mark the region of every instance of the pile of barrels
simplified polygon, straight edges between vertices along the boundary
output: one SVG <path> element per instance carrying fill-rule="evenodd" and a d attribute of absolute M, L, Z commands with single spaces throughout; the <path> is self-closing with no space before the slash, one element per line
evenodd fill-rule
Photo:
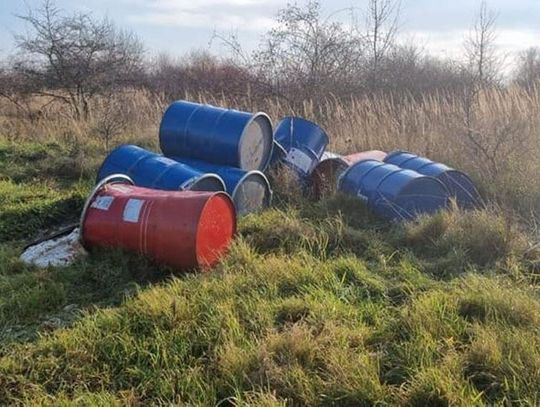
<path fill-rule="evenodd" d="M 284 117 L 273 132 L 270 117 L 264 113 L 251 113 L 180 101 L 171 104 L 163 115 L 159 131 L 161 155 L 134 145 L 121 145 L 109 153 L 98 171 L 97 184 L 87 200 L 81 216 L 81 240 L 86 247 L 102 246 L 123 248 L 145 254 L 163 263 L 182 269 L 197 267 L 204 269 L 217 263 L 228 248 L 236 232 L 237 217 L 265 208 L 271 204 L 272 191 L 265 171 L 285 165 L 295 173 L 299 182 L 316 196 L 338 190 L 357 197 L 376 213 L 389 219 L 409 219 L 421 213 L 432 213 L 446 206 L 451 196 L 465 207 L 475 206 L 479 198 L 473 184 L 465 174 L 445 166 L 405 152 L 386 153 L 377 151 L 345 156 L 325 152 L 330 139 L 324 130 L 314 123 L 299 117 Z"/>

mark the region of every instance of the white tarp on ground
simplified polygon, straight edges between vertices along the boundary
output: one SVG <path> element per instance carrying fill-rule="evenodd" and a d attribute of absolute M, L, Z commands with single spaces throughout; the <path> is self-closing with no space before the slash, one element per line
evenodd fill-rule
<path fill-rule="evenodd" d="M 20 257 L 21 261 L 43 268 L 50 266 L 67 266 L 74 262 L 78 256 L 86 254 L 86 252 L 79 242 L 79 229 L 75 228 L 71 233 L 48 240 L 29 247 L 24 251 Z"/>

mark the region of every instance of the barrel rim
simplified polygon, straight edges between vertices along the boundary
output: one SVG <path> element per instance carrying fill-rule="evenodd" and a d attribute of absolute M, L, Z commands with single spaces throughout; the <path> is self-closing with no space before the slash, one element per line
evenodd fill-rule
<path fill-rule="evenodd" d="M 211 192 L 211 197 L 206 201 L 201 210 L 199 218 L 197 222 L 197 231 L 195 235 L 194 245 L 195 251 L 195 257 L 196 263 L 199 267 L 203 269 L 212 267 L 219 263 L 221 256 L 215 260 L 212 264 L 204 265 L 199 261 L 198 254 L 197 246 L 198 242 L 200 229 L 199 226 L 202 216 L 210 202 L 217 196 L 225 196 L 232 209 L 232 221 L 233 229 L 231 235 L 231 243 L 237 235 L 238 230 L 237 223 L 238 219 L 236 207 L 234 202 L 230 194 L 224 191 L 217 191 L 215 192 Z"/>
<path fill-rule="evenodd" d="M 123 183 L 127 182 L 131 185 L 135 185 L 133 181 L 128 175 L 117 173 L 108 176 L 99 181 L 93 189 L 86 200 L 81 213 L 79 224 L 79 239 L 80 243 L 84 246 L 83 230 L 84 222 L 92 201 L 95 196 L 105 185 L 118 182 Z"/>
<path fill-rule="evenodd" d="M 482 205 L 482 197 L 476 185 L 470 176 L 466 173 L 460 170 L 455 169 L 448 166 L 449 169 L 435 178 L 439 179 L 442 183 L 446 185 L 447 184 L 438 178 L 444 174 L 450 177 L 453 181 L 457 183 L 457 182 L 451 174 L 456 174 L 459 176 L 464 178 L 469 184 L 472 189 L 472 193 L 465 188 L 459 183 L 458 183 L 461 188 L 467 195 L 473 205 Z M 447 187 L 450 193 L 451 195 L 451 190 Z M 457 196 L 452 196 L 453 198 L 457 198 Z"/>
<path fill-rule="evenodd" d="M 178 163 L 183 164 L 201 173 L 201 175 L 189 179 L 179 186 L 179 190 L 189 190 L 195 192 L 191 188 L 200 182 L 209 178 L 213 178 L 219 182 L 223 190 L 215 191 L 205 191 L 208 192 L 226 192 L 226 186 L 224 180 L 218 174 L 212 173 L 205 173 L 195 168 L 183 163 L 176 161 Z"/>
<path fill-rule="evenodd" d="M 271 119 L 269 115 L 263 112 L 257 112 L 253 113 L 248 121 L 244 126 L 238 142 L 238 163 L 240 168 L 242 169 L 243 162 L 242 161 L 241 150 L 248 127 L 254 122 L 262 117 L 267 129 L 265 129 L 261 126 L 263 130 L 263 136 L 267 139 L 271 140 L 269 149 L 268 150 L 265 159 L 256 170 L 264 171 L 268 166 L 272 157 L 274 136 Z M 252 169 L 246 169 L 249 171 Z"/>
<path fill-rule="evenodd" d="M 237 183 L 234 189 L 231 194 L 231 197 L 236 208 L 235 198 L 237 191 L 244 181 L 248 178 L 254 175 L 261 177 L 264 181 L 265 186 L 267 190 L 267 194 L 265 196 L 265 201 L 264 207 L 268 207 L 271 205 L 273 194 L 270 183 L 268 179 L 264 173 L 258 170 L 252 170 L 245 173 L 240 179 Z M 238 211 L 238 208 L 235 209 Z"/>

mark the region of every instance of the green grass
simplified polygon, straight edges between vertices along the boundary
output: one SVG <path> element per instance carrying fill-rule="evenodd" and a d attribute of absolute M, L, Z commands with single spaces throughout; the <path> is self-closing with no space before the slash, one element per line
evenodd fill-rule
<path fill-rule="evenodd" d="M 76 177 L 51 170 L 52 177 L 37 173 L 14 156 L 42 151 L 36 145 L 3 146 L 0 167 L 6 168 L 5 156 L 17 164 L 0 184 L 0 260 L 0 405 L 95 405 L 158 404 L 266 406 L 299 405 L 478 405 L 539 404 L 540 398 L 540 299 L 537 278 L 540 255 L 525 232 L 501 212 L 494 209 L 464 213 L 455 210 L 396 226 L 372 217 L 356 200 L 341 196 L 313 203 L 277 189 L 277 207 L 239 221 L 240 234 L 224 261 L 209 273 L 180 274 L 138 256 L 102 249 L 66 268 L 35 269 L 16 260 L 24 243 L 75 218 L 92 182 L 92 171 Z M 38 165 L 55 167 L 63 150 L 47 149 L 47 160 Z"/>

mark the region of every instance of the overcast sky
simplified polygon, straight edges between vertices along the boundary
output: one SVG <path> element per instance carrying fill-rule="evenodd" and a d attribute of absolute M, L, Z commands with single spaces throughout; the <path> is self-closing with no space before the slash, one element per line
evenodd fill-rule
<path fill-rule="evenodd" d="M 241 42 L 247 50 L 256 47 L 261 35 L 272 26 L 277 11 L 287 4 L 286 0 L 57 0 L 57 5 L 68 11 L 78 9 L 92 12 L 96 16 L 108 16 L 121 27 L 131 29 L 143 40 L 150 55 L 165 51 L 178 55 L 195 48 L 208 48 L 213 32 L 228 33 L 236 31 Z M 413 41 L 436 55 L 455 57 L 460 55 L 460 47 L 479 7 L 479 0 L 402 0 L 400 39 L 408 41 Z M 503 53 L 512 54 L 530 46 L 540 46 L 540 0 L 488 0 L 488 7 L 498 13 L 497 25 L 499 34 L 497 40 L 499 48 Z M 24 24 L 14 15 L 24 13 L 27 8 L 39 5 L 42 0 L 0 0 L 0 54 L 5 55 L 13 52 L 13 33 L 24 31 Z M 367 0 L 320 0 L 325 14 L 345 8 L 364 9 Z M 225 51 L 218 43 L 214 42 L 211 49 L 218 53 Z M 342 13 L 344 19 L 347 13 Z M 299 0 L 298 4 L 305 3 Z"/>

